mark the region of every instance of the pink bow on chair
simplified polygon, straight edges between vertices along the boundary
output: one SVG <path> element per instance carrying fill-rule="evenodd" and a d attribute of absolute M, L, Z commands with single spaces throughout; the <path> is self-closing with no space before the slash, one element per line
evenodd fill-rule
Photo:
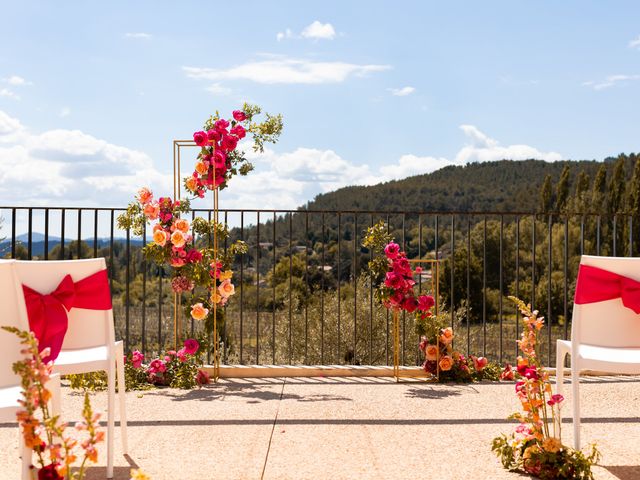
<path fill-rule="evenodd" d="M 574 302 L 577 304 L 583 304 L 599 302 L 617 298 L 621 298 L 623 305 L 627 308 L 633 310 L 636 314 L 640 314 L 640 282 L 630 278 L 605 270 L 595 267 L 581 264 L 579 269 Z"/>
<path fill-rule="evenodd" d="M 108 310 L 112 308 L 110 290 L 108 280 L 107 270 L 101 270 L 77 282 L 73 281 L 70 275 L 66 275 L 55 290 L 48 294 L 42 294 L 25 285 L 23 287 L 30 327 L 38 339 L 40 351 L 47 347 L 51 349 L 50 356 L 42 360 L 47 362 L 56 359 L 61 349 L 68 326 L 67 312 L 74 308 L 79 308 L 95 310 Z"/>

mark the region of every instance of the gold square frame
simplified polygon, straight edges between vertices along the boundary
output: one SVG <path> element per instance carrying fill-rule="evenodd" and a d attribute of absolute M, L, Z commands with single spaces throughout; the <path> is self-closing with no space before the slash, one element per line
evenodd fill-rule
<path fill-rule="evenodd" d="M 192 140 L 173 140 L 173 185 L 174 201 L 181 199 L 181 183 L 182 179 L 181 170 L 181 148 L 200 147 Z M 215 383 L 219 380 L 220 367 L 220 359 L 219 342 L 217 328 L 217 304 L 213 302 L 213 348 L 214 352 L 213 365 L 213 379 Z M 182 296 L 174 292 L 174 343 L 177 351 L 182 329 L 182 317 L 181 312 Z M 213 189 L 213 219 L 217 225 L 219 221 L 218 196 L 218 188 Z M 214 262 L 217 262 L 218 256 L 218 240 L 217 229 L 214 229 L 213 238 Z M 215 180 L 215 171 L 214 173 L 214 182 Z"/>

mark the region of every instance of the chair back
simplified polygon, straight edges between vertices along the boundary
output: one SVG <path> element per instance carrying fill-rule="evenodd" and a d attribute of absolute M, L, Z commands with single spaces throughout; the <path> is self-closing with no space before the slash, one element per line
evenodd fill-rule
<path fill-rule="evenodd" d="M 16 261 L 15 266 L 18 279 L 23 284 L 42 294 L 48 294 L 56 289 L 64 277 L 69 274 L 75 283 L 107 267 L 104 258 L 90 259 L 50 261 Z M 106 345 L 111 349 L 115 340 L 113 315 L 112 310 L 96 310 L 73 308 L 68 313 L 68 328 L 63 342 L 62 349 L 71 349 L 86 348 Z"/>
<path fill-rule="evenodd" d="M 605 347 L 636 348 L 640 347 L 640 316 L 630 309 L 625 307 L 619 297 L 614 299 L 600 302 L 579 305 L 574 303 L 572 326 L 572 341 L 578 343 Z M 624 257 L 610 257 L 590 256 L 582 255 L 580 263 L 612 272 L 635 280 L 640 281 L 640 258 Z"/>
<path fill-rule="evenodd" d="M 21 289 L 15 275 L 13 261 L 0 261 L 0 326 L 10 326 L 25 330 L 29 329 L 26 320 L 26 308 Z M 13 372 L 12 364 L 24 358 L 20 351 L 22 347 L 17 336 L 4 330 L 0 329 L 0 379 L 0 387 L 20 385 L 20 377 Z"/>

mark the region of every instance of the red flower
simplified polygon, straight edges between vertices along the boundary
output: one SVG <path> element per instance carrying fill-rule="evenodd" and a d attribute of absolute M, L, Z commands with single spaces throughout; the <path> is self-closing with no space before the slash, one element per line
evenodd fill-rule
<path fill-rule="evenodd" d="M 202 258 L 202 254 L 199 250 L 195 249 L 190 249 L 187 253 L 185 258 L 188 263 L 195 263 L 199 262 Z"/>
<path fill-rule="evenodd" d="M 52 463 L 42 468 L 38 471 L 38 480 L 63 480 L 63 478 L 56 469 L 57 465 L 56 463 Z"/>
<path fill-rule="evenodd" d="M 198 385 L 202 385 L 210 383 L 210 377 L 208 373 L 204 371 L 199 369 L 197 374 L 196 377 L 196 381 Z"/>
<path fill-rule="evenodd" d="M 234 110 L 232 114 L 234 119 L 239 122 L 242 121 L 246 120 L 246 114 L 242 111 L 238 110 Z"/>
<path fill-rule="evenodd" d="M 235 127 L 231 128 L 230 133 L 237 136 L 240 140 L 246 136 L 246 131 L 244 127 L 240 125 L 236 125 Z"/>
<path fill-rule="evenodd" d="M 238 141 L 238 137 L 234 135 L 227 135 L 223 137 L 222 142 L 222 147 L 224 150 L 231 151 L 235 149 L 237 145 Z"/>
<path fill-rule="evenodd" d="M 418 307 L 418 301 L 412 296 L 405 298 L 403 302 L 402 303 L 402 308 L 408 312 L 409 313 L 413 313 Z"/>
<path fill-rule="evenodd" d="M 398 244 L 394 242 L 389 242 L 391 243 L 387 244 L 384 250 L 386 255 L 388 259 L 393 259 L 397 257 L 400 250 L 400 248 Z"/>
<path fill-rule="evenodd" d="M 199 344 L 197 340 L 193 339 L 188 339 L 184 341 L 184 352 L 187 354 L 191 355 L 195 354 L 198 350 L 200 345 Z"/>
<path fill-rule="evenodd" d="M 207 134 L 203 131 L 198 131 L 193 134 L 194 142 L 195 140 L 196 145 L 201 146 L 207 145 L 206 144 L 208 140 Z"/>
<path fill-rule="evenodd" d="M 511 365 L 507 363 L 504 368 L 500 375 L 500 379 L 503 380 L 514 380 L 514 371 L 511 366 Z"/>
<path fill-rule="evenodd" d="M 422 311 L 427 311 L 431 309 L 435 304 L 434 298 L 432 296 L 428 295 L 422 295 L 418 297 L 418 309 Z"/>

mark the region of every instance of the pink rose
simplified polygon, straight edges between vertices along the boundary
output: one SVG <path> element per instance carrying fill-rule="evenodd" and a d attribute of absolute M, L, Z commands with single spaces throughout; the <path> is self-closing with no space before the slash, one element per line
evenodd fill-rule
<path fill-rule="evenodd" d="M 473 362 L 474 366 L 474 368 L 477 372 L 481 372 L 487 365 L 488 363 L 488 359 L 484 357 L 478 357 L 472 356 L 471 358 Z"/>
<path fill-rule="evenodd" d="M 384 251 L 387 258 L 392 259 L 396 258 L 400 250 L 400 248 L 398 244 L 394 242 L 390 242 L 385 248 Z"/>
<path fill-rule="evenodd" d="M 428 295 L 420 295 L 418 298 L 418 309 L 422 311 L 427 311 L 431 309 L 435 304 L 434 298 L 432 296 Z"/>
<path fill-rule="evenodd" d="M 159 359 L 154 359 L 149 365 L 149 369 L 148 369 L 150 373 L 163 373 L 166 371 L 166 367 L 165 362 Z"/>
<path fill-rule="evenodd" d="M 184 350 L 186 354 L 190 355 L 194 355 L 198 350 L 200 345 L 199 344 L 197 340 L 193 339 L 188 339 L 184 341 Z"/>
<path fill-rule="evenodd" d="M 236 125 L 235 127 L 231 128 L 230 133 L 237 136 L 239 139 L 243 139 L 246 135 L 246 131 L 244 127 L 241 125 Z"/>
<path fill-rule="evenodd" d="M 219 119 L 214 123 L 214 127 L 219 133 L 224 134 L 222 133 L 227 133 L 227 129 L 230 125 L 228 121 L 224 119 Z"/>
<path fill-rule="evenodd" d="M 198 131 L 193 134 L 193 138 L 197 146 L 205 146 L 208 140 L 207 134 L 203 131 Z"/>
<path fill-rule="evenodd" d="M 214 153 L 213 158 L 214 164 L 216 168 L 219 168 L 226 167 L 226 153 L 220 150 L 216 150 Z"/>
<path fill-rule="evenodd" d="M 223 137 L 222 144 L 222 148 L 228 151 L 231 151 L 235 149 L 237 145 L 238 141 L 238 137 L 234 135 L 227 135 Z"/>
<path fill-rule="evenodd" d="M 144 359 L 144 355 L 139 351 L 135 350 L 132 354 L 131 358 L 132 366 L 137 369 L 140 368 Z"/>
<path fill-rule="evenodd" d="M 221 137 L 220 133 L 214 129 L 211 129 L 207 131 L 207 137 L 209 141 L 209 142 L 213 143 L 219 141 Z"/>
<path fill-rule="evenodd" d="M 200 369 L 199 369 L 197 374 L 196 377 L 196 381 L 198 385 L 202 385 L 209 384 L 210 382 L 210 377 L 208 373 Z"/>
<path fill-rule="evenodd" d="M 555 395 L 552 395 L 550 400 L 546 403 L 548 403 L 548 405 L 553 406 L 557 404 L 560 404 L 563 400 L 564 402 L 564 397 L 562 395 L 558 394 L 553 394 Z"/>
<path fill-rule="evenodd" d="M 199 262 L 202 258 L 202 254 L 199 250 L 195 249 L 192 249 L 187 252 L 185 259 L 188 263 L 195 263 Z"/>
<path fill-rule="evenodd" d="M 170 265 L 175 268 L 178 268 L 183 266 L 187 263 L 186 262 L 183 258 L 177 258 L 175 257 L 170 260 Z"/>
<path fill-rule="evenodd" d="M 412 296 L 406 298 L 405 299 L 402 303 L 402 308 L 409 313 L 412 313 L 417 309 L 418 305 L 418 301 Z"/>
<path fill-rule="evenodd" d="M 239 122 L 246 120 L 246 114 L 242 111 L 238 110 L 234 110 L 232 114 L 234 119 Z"/>
<path fill-rule="evenodd" d="M 397 289 L 403 288 L 405 285 L 405 281 L 402 276 L 395 272 L 387 272 L 385 278 L 385 285 L 390 288 Z"/>
<path fill-rule="evenodd" d="M 408 260 L 404 257 L 397 257 L 393 262 L 392 266 L 394 271 L 402 275 L 409 276 L 412 274 L 410 264 Z"/>
<path fill-rule="evenodd" d="M 187 358 L 185 348 L 181 348 L 183 349 L 178 350 L 176 354 L 179 361 L 183 363 L 187 361 Z"/>

